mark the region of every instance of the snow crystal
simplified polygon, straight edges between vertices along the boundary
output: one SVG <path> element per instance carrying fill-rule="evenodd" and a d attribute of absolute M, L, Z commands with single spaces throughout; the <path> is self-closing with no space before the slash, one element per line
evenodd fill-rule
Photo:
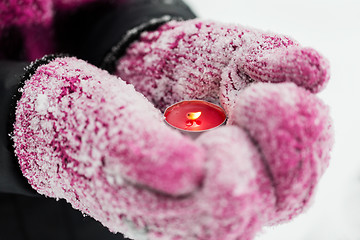
<path fill-rule="evenodd" d="M 43 115 L 47 113 L 47 109 L 48 109 L 50 104 L 47 95 L 43 94 L 39 94 L 35 103 L 35 112 L 36 110 L 39 114 Z"/>

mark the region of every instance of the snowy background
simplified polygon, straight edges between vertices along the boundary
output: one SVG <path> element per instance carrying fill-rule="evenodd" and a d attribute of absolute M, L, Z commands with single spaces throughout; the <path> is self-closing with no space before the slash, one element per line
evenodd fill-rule
<path fill-rule="evenodd" d="M 184 0 L 189 4 L 199 17 L 223 22 L 234 23 L 288 35 L 299 41 L 302 45 L 315 48 L 330 60 L 331 68 L 331 78 L 327 88 L 318 95 L 330 106 L 335 128 L 335 144 L 332 155 L 330 166 L 320 182 L 314 202 L 311 208 L 305 213 L 288 223 L 266 229 L 257 236 L 256 240 L 360 240 L 360 159 L 359 155 L 360 145 L 360 52 L 360 0 L 354 0 L 249 0 L 245 1 L 241 0 Z"/>

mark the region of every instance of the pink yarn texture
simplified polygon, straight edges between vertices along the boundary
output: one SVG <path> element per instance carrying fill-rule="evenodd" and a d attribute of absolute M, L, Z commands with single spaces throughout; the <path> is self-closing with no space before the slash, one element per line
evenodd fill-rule
<path fill-rule="evenodd" d="M 21 90 L 22 96 L 17 105 L 13 136 L 16 153 L 23 173 L 34 189 L 46 196 L 65 199 L 75 208 L 99 221 L 113 232 L 121 232 L 134 240 L 251 240 L 263 226 L 286 221 L 299 214 L 310 205 L 318 181 L 329 163 L 329 154 L 333 141 L 333 132 L 328 107 L 314 94 L 324 87 L 329 78 L 327 61 L 313 49 L 303 47 L 286 37 L 243 28 L 239 26 L 217 24 L 199 20 L 171 22 L 152 32 L 146 32 L 130 46 L 126 54 L 118 61 L 117 77 L 75 58 L 59 58 L 39 67 Z M 229 116 L 227 125 L 205 133 L 195 140 L 188 138 L 165 124 L 159 110 L 174 102 L 190 98 L 204 99 L 223 104 Z"/>
<path fill-rule="evenodd" d="M 126 55 L 118 61 L 117 75 L 134 86 L 139 91 L 152 101 L 161 109 L 180 100 L 187 99 L 204 99 L 214 102 L 220 102 L 227 109 L 231 107 L 239 91 L 253 82 L 292 82 L 315 93 L 323 89 L 329 79 L 329 63 L 314 49 L 301 47 L 296 41 L 286 36 L 261 31 L 236 25 L 223 24 L 196 19 L 182 22 L 173 21 L 166 24 L 155 31 L 143 33 L 140 39 L 132 44 L 128 49 Z"/>

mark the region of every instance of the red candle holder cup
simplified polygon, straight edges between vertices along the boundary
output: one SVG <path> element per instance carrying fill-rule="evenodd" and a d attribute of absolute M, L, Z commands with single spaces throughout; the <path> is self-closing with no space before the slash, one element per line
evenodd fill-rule
<path fill-rule="evenodd" d="M 206 131 L 211 130 L 225 124 L 227 117 L 224 109 L 217 105 L 206 101 L 200 100 L 186 100 L 174 104 L 167 108 L 164 113 L 164 118 L 166 123 L 172 127 L 179 130 L 184 134 L 188 135 L 194 138 L 198 137 L 202 133 Z"/>

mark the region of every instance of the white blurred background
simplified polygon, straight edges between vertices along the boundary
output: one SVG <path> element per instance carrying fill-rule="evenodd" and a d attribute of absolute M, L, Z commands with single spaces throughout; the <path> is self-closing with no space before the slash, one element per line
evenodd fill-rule
<path fill-rule="evenodd" d="M 320 93 L 319 97 L 325 101 L 330 107 L 335 127 L 335 141 L 330 166 L 319 184 L 313 205 L 309 210 L 288 223 L 277 226 L 266 228 L 257 236 L 256 240 L 360 240 L 360 158 L 359 154 L 360 146 L 360 18 L 360 0 L 255 0 L 249 1 L 237 0 L 185 0 L 201 18 L 230 23 L 236 23 L 291 36 L 303 45 L 315 48 L 330 60 L 331 68 L 331 79 L 326 89 Z"/>

